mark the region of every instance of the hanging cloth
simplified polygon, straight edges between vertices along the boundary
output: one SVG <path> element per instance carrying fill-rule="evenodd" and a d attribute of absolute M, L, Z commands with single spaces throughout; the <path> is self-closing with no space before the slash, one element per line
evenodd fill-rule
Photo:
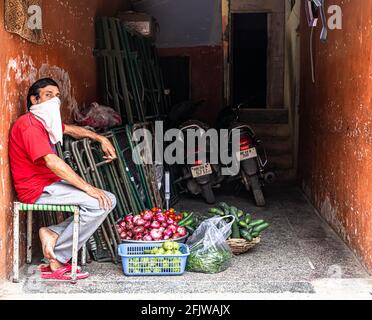
<path fill-rule="evenodd" d="M 5 0 L 5 29 L 6 31 L 20 35 L 23 38 L 31 42 L 38 44 L 42 44 L 44 41 L 41 22 L 42 21 L 41 12 L 42 4 L 42 0 Z"/>

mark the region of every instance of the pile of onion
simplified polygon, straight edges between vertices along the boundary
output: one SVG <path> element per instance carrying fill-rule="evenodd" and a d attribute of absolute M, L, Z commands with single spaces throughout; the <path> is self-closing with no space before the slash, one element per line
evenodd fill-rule
<path fill-rule="evenodd" d="M 119 233 L 122 240 L 155 241 L 173 239 L 177 239 L 186 235 L 187 233 L 185 227 L 179 226 L 177 222 L 182 219 L 182 214 L 176 214 L 174 209 L 164 211 L 159 208 L 152 208 L 154 209 L 144 211 L 137 215 L 128 215 L 116 225 Z"/>

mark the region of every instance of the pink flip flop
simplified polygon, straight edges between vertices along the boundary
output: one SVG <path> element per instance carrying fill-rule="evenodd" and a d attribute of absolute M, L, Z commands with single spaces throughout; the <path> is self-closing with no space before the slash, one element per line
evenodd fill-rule
<path fill-rule="evenodd" d="M 48 272 L 52 272 L 51 267 L 50 269 L 50 265 L 44 264 L 42 264 L 38 266 L 39 271 L 43 273 Z M 77 268 L 77 272 L 80 273 L 81 269 L 81 268 L 79 265 Z M 67 263 L 66 262 L 65 266 L 71 266 L 71 264 Z"/>
<path fill-rule="evenodd" d="M 67 265 L 60 268 L 53 272 L 47 272 L 41 273 L 41 278 L 48 279 L 58 280 L 63 281 L 71 281 L 72 279 L 71 272 L 72 268 L 71 265 Z M 77 274 L 77 280 L 83 279 L 89 277 L 90 274 L 87 272 L 78 271 Z"/>

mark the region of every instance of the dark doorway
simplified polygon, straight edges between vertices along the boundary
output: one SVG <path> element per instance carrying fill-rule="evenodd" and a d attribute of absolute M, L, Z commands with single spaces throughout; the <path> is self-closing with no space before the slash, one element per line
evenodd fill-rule
<path fill-rule="evenodd" d="M 268 38 L 267 17 L 267 13 L 239 13 L 232 15 L 232 56 L 233 60 L 232 69 L 232 74 L 233 102 L 234 106 L 240 103 L 244 103 L 247 108 L 266 108 L 267 86 L 267 56 Z"/>
<path fill-rule="evenodd" d="M 170 89 L 171 102 L 173 106 L 174 105 L 186 100 L 190 100 L 190 61 L 189 57 L 171 56 L 166 57 L 160 57 L 160 63 L 163 74 L 165 88 Z"/>

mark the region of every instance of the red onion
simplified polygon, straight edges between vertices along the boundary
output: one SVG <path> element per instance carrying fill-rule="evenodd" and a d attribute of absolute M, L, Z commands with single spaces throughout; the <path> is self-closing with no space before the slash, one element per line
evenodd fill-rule
<path fill-rule="evenodd" d="M 162 214 L 157 214 L 155 217 L 156 220 L 161 223 L 166 221 L 166 217 Z"/>
<path fill-rule="evenodd" d="M 133 223 L 136 224 L 139 219 L 141 219 L 143 218 L 139 215 L 135 215 L 133 218 Z"/>
<path fill-rule="evenodd" d="M 151 221 L 153 219 L 154 215 L 151 211 L 147 210 L 146 209 L 147 213 L 146 211 L 144 215 L 143 214 L 143 219 L 147 221 Z"/>
<path fill-rule="evenodd" d="M 151 236 L 152 235 L 146 234 L 148 235 L 144 235 L 143 238 L 144 241 L 152 241 L 153 240 Z"/>
<path fill-rule="evenodd" d="M 146 222 L 144 219 L 140 218 L 136 220 L 134 224 L 138 226 L 143 226 Z"/>
<path fill-rule="evenodd" d="M 129 231 L 127 233 L 127 237 L 128 235 L 131 239 L 133 236 L 133 232 Z"/>
<path fill-rule="evenodd" d="M 125 238 L 127 240 L 131 240 L 132 238 L 132 237 L 127 235 Z"/>
<path fill-rule="evenodd" d="M 129 230 L 133 229 L 134 225 L 132 222 L 126 222 L 126 229 Z"/>
<path fill-rule="evenodd" d="M 182 226 L 180 226 L 177 228 L 177 232 L 181 237 L 186 235 L 187 233 L 186 228 Z"/>
<path fill-rule="evenodd" d="M 133 216 L 132 215 L 128 215 L 124 218 L 125 222 L 132 222 L 133 220 Z"/>
<path fill-rule="evenodd" d="M 171 238 L 170 236 L 165 235 L 164 237 L 163 235 L 163 240 L 167 240 Z"/>
<path fill-rule="evenodd" d="M 160 227 L 160 223 L 158 221 L 154 221 L 151 223 L 151 227 L 155 229 L 159 229 Z"/>
<path fill-rule="evenodd" d="M 181 237 L 179 233 L 174 233 L 172 237 L 172 239 L 177 239 Z"/>
<path fill-rule="evenodd" d="M 175 221 L 173 219 L 169 218 L 168 218 L 166 222 L 169 224 L 167 225 L 171 225 L 175 223 Z"/>
<path fill-rule="evenodd" d="M 169 228 L 174 234 L 177 230 L 177 227 L 174 225 L 172 224 L 168 226 L 168 230 Z"/>
<path fill-rule="evenodd" d="M 142 226 L 138 226 L 134 228 L 133 231 L 134 234 L 140 234 L 144 232 L 144 227 Z"/>
<path fill-rule="evenodd" d="M 126 226 L 126 225 L 125 221 L 121 221 L 119 224 L 119 225 L 121 228 L 125 228 Z"/>
<path fill-rule="evenodd" d="M 170 237 L 174 234 L 173 233 L 170 229 L 166 229 L 163 234 L 166 236 Z"/>
<path fill-rule="evenodd" d="M 169 226 L 168 226 L 165 231 L 167 231 L 168 233 L 168 231 L 173 234 L 173 232 L 174 234 L 176 230 L 175 230 Z"/>
<path fill-rule="evenodd" d="M 149 221 L 148 221 L 144 224 L 144 228 L 147 229 L 151 226 L 151 222 Z"/>
<path fill-rule="evenodd" d="M 120 233 L 120 235 L 121 239 L 125 239 L 127 235 L 128 234 L 124 231 Z"/>
<path fill-rule="evenodd" d="M 134 239 L 137 240 L 142 240 L 143 236 L 142 234 L 136 234 Z"/>
<path fill-rule="evenodd" d="M 168 226 L 169 225 L 165 222 L 164 221 L 161 225 L 162 227 L 167 228 Z"/>
<path fill-rule="evenodd" d="M 119 234 L 124 231 L 123 229 L 119 227 L 118 229 L 117 227 L 117 230 Z"/>
<path fill-rule="evenodd" d="M 153 240 L 158 241 L 156 240 L 161 240 L 162 236 L 162 232 L 161 231 L 157 229 L 152 229 L 154 230 L 151 230 L 150 234 Z"/>
<path fill-rule="evenodd" d="M 165 230 L 165 228 L 164 227 L 160 227 L 159 230 L 159 231 L 164 232 Z"/>

